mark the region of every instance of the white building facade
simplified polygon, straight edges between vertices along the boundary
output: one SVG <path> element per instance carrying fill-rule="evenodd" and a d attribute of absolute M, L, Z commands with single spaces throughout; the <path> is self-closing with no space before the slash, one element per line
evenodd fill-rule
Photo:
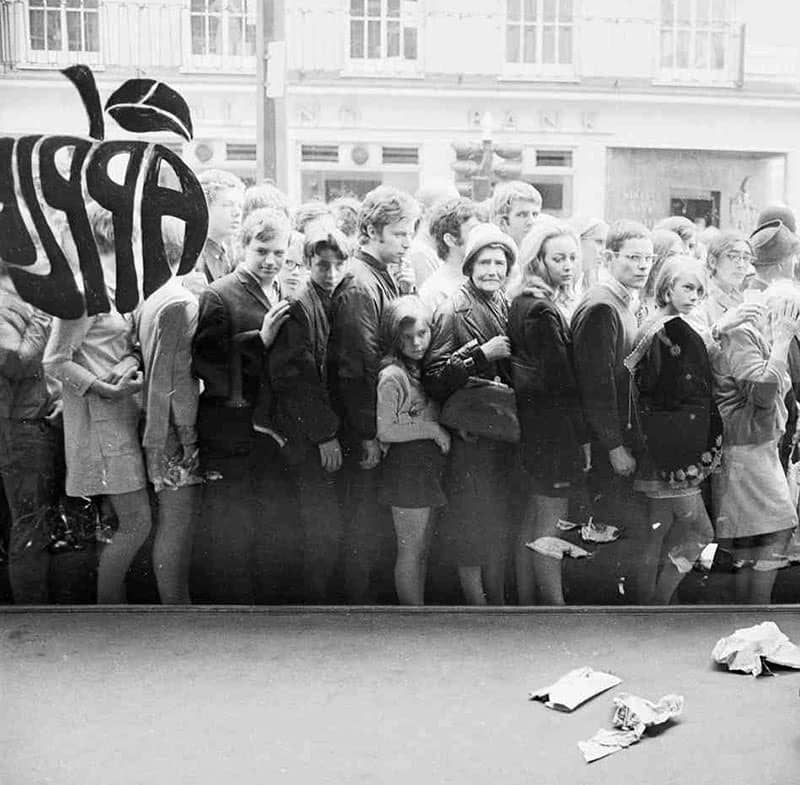
<path fill-rule="evenodd" d="M 491 114 L 495 145 L 521 148 L 521 176 L 541 189 L 548 213 L 638 218 L 649 224 L 670 212 L 749 229 L 760 207 L 779 199 L 800 207 L 800 50 L 789 4 L 778 0 L 459 0 L 285 0 L 285 128 L 288 180 L 282 184 L 294 201 L 349 193 L 362 194 L 379 182 L 391 183 L 412 191 L 429 179 L 453 179 L 454 142 L 481 140 L 481 117 Z M 194 167 L 221 166 L 254 178 L 258 89 L 255 78 L 256 5 L 246 0 L 0 0 L 0 135 L 40 132 L 86 132 L 81 106 L 56 69 L 74 61 L 93 64 L 103 96 L 134 73 L 166 80 L 185 96 L 192 109 L 196 139 L 180 149 Z"/>

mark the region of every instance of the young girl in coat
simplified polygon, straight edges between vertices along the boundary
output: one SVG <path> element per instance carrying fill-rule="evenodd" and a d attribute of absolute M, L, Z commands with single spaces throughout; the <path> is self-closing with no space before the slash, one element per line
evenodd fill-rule
<path fill-rule="evenodd" d="M 440 480 L 444 464 L 444 457 L 450 450 L 450 435 L 438 423 L 438 405 L 427 397 L 421 385 L 420 363 L 428 348 L 431 338 L 431 313 L 417 296 L 403 296 L 391 302 L 383 314 L 381 326 L 382 344 L 386 351 L 377 385 L 377 436 L 387 453 L 384 460 L 379 502 L 391 508 L 397 540 L 397 558 L 394 571 L 397 596 L 402 605 L 423 605 L 424 590 L 431 530 L 431 511 L 446 503 Z"/>
<path fill-rule="evenodd" d="M 644 444 L 634 487 L 649 497 L 649 522 L 653 529 L 650 550 L 642 557 L 643 599 L 656 604 L 668 604 L 681 581 L 713 537 L 713 531 L 701 494 L 701 485 L 719 463 L 722 435 L 722 425 L 713 396 L 713 374 L 707 348 L 710 339 L 695 312 L 705 292 L 706 278 L 702 262 L 683 255 L 666 259 L 655 281 L 654 292 L 656 311 L 641 328 L 634 350 L 625 362 L 634 379 L 629 416 L 639 417 Z"/>

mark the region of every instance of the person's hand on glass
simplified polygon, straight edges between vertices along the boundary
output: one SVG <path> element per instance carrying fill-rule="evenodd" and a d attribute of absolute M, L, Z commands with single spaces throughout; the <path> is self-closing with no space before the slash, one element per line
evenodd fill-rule
<path fill-rule="evenodd" d="M 274 341 L 283 323 L 288 319 L 289 315 L 290 302 L 287 300 L 281 300 L 265 314 L 260 331 L 261 340 L 265 348 L 269 348 Z"/>
<path fill-rule="evenodd" d="M 775 316 L 773 323 L 773 335 L 775 340 L 784 340 L 788 341 L 796 335 L 800 329 L 800 306 L 796 303 L 792 301 L 785 301 L 779 308 Z"/>

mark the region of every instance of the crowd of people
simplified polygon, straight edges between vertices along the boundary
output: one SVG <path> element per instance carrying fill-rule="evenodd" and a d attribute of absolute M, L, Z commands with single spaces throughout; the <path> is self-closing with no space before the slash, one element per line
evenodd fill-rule
<path fill-rule="evenodd" d="M 298 587 L 290 599 L 310 603 L 383 601 L 387 577 L 399 604 L 422 605 L 436 571 L 451 568 L 465 604 L 565 604 L 564 556 L 574 551 L 564 522 L 598 522 L 619 532 L 617 572 L 627 586 L 625 602 L 668 604 L 709 545 L 716 542 L 737 603 L 769 603 L 778 570 L 793 562 L 797 521 L 796 430 L 800 374 L 800 287 L 794 281 L 800 246 L 793 213 L 781 204 L 764 210 L 753 233 L 698 227 L 686 217 L 667 217 L 651 229 L 635 221 L 561 220 L 543 213 L 541 195 L 527 182 L 500 183 L 487 203 L 476 203 L 447 186 L 426 187 L 414 196 L 384 185 L 364 196 L 291 206 L 274 184 L 247 187 L 231 173 L 211 169 L 199 175 L 210 213 L 207 242 L 194 271 L 168 281 L 129 315 L 111 311 L 74 320 L 50 318 L 20 299 L 0 262 L 0 472 L 8 508 L 7 565 L 14 603 L 52 602 L 51 561 L 60 550 L 83 549 L 92 540 L 94 597 L 101 605 L 127 602 L 126 576 L 144 545 L 162 604 L 286 602 L 285 581 Z M 87 212 L 112 304 L 116 270 L 113 216 L 93 202 Z M 167 217 L 161 225 L 168 259 L 176 268 L 182 252 L 183 223 Z M 65 227 L 61 245 L 75 254 Z"/>

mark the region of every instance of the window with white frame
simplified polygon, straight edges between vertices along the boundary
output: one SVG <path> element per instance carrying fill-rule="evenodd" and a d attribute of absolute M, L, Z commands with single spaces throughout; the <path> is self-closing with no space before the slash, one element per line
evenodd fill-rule
<path fill-rule="evenodd" d="M 98 0 L 28 0 L 29 57 L 32 62 L 65 62 L 73 59 L 78 53 L 90 62 L 97 62 L 96 56 L 100 49 L 99 6 Z"/>
<path fill-rule="evenodd" d="M 190 9 L 191 51 L 194 64 L 216 66 L 228 63 L 243 65 L 255 63 L 256 39 L 256 3 L 261 0 L 191 0 Z"/>
<path fill-rule="evenodd" d="M 376 63 L 393 64 L 406 70 L 417 68 L 419 59 L 419 3 L 415 0 L 350 0 L 349 11 L 349 59 L 351 66 L 372 66 Z"/>
<path fill-rule="evenodd" d="M 703 81 L 725 80 L 732 77 L 734 48 L 731 41 L 738 31 L 731 21 L 731 0 L 661 0 L 660 37 L 660 67 L 663 77 L 675 79 L 693 79 Z"/>
<path fill-rule="evenodd" d="M 507 70 L 518 70 L 524 72 L 569 73 L 574 70 L 574 44 L 575 36 L 573 0 L 506 0 L 505 55 Z"/>

